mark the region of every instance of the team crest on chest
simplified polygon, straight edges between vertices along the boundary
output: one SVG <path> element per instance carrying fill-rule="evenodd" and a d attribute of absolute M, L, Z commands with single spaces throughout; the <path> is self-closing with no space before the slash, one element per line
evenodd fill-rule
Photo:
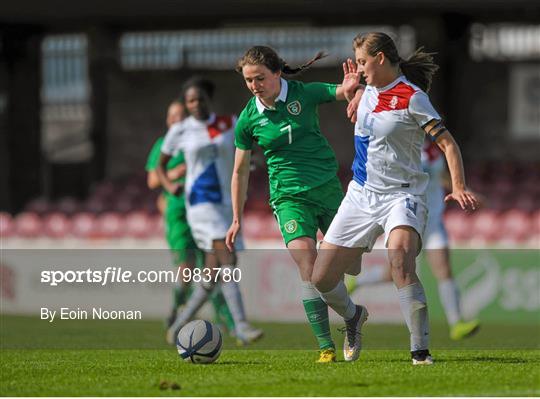
<path fill-rule="evenodd" d="M 299 115 L 301 111 L 301 105 L 299 101 L 297 100 L 296 100 L 288 104 L 287 105 L 287 109 L 290 114 L 295 115 Z"/>
<path fill-rule="evenodd" d="M 391 109 L 395 109 L 398 103 L 398 98 L 397 96 L 393 96 L 390 101 L 389 105 Z"/>

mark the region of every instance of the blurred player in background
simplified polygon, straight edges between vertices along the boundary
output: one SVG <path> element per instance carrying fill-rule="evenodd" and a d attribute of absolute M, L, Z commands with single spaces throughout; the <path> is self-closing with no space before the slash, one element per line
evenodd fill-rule
<path fill-rule="evenodd" d="M 320 54 L 300 68 L 293 69 L 283 61 L 273 49 L 263 46 L 255 46 L 248 50 L 237 64 L 237 72 L 241 73 L 250 92 L 254 95 L 240 115 L 235 132 L 236 153 L 232 185 L 233 222 L 227 234 L 227 244 L 231 250 L 238 242 L 249 179 L 249 168 L 253 142 L 257 143 L 263 150 L 267 162 L 270 185 L 270 203 L 287 247 L 299 270 L 302 282 L 301 295 L 306 315 L 321 350 L 318 362 L 324 363 L 335 361 L 335 346 L 330 333 L 327 306 L 310 281 L 316 254 L 316 236 L 318 228 L 325 234 L 343 197 L 341 184 L 336 175 L 337 161 L 334 153 L 319 127 L 318 106 L 323 103 L 345 99 L 343 87 L 335 84 L 319 83 L 305 83 L 281 78 L 282 74 L 295 74 L 307 68 L 324 55 Z M 342 83 L 347 85 L 347 76 Z M 354 76 L 351 84 L 355 84 Z"/>
<path fill-rule="evenodd" d="M 452 190 L 446 200 L 456 200 L 465 211 L 478 208 L 478 200 L 465 186 L 463 164 L 459 148 L 425 93 L 429 90 L 432 77 L 438 67 L 433 63 L 431 55 L 418 50 L 406 61 L 401 58 L 392 39 L 384 33 L 372 32 L 356 37 L 353 42 L 356 64 L 349 60 L 347 66 L 349 74 L 363 75 L 367 83 L 359 104 L 354 132 L 356 154 L 353 166 L 353 177 L 345 197 L 325 237 L 318 254 L 313 273 L 312 280 L 328 305 L 344 318 L 346 325 L 346 338 L 344 344 L 344 356 L 347 361 L 357 360 L 361 347 L 361 328 L 367 317 L 367 310 L 351 301 L 343 280 L 344 274 L 356 263 L 363 253 L 371 250 L 377 238 L 384 233 L 393 280 L 398 290 L 400 306 L 410 333 L 412 365 L 429 365 L 433 363 L 429 350 L 429 329 L 427 305 L 424 289 L 416 273 L 415 259 L 422 247 L 422 239 L 427 220 L 427 206 L 424 195 L 430 177 L 422 171 L 421 152 L 426 132 L 445 153 L 452 180 Z"/>
<path fill-rule="evenodd" d="M 479 328 L 479 320 L 464 321 L 461 310 L 459 291 L 452 274 L 450 263 L 448 235 L 443 221 L 445 189 L 451 190 L 451 183 L 448 178 L 444 157 L 436 144 L 426 137 L 422 151 L 422 165 L 424 172 L 429 173 L 429 181 L 426 191 L 426 201 L 429 212 L 424 238 L 425 253 L 432 272 L 438 281 L 439 298 L 443 306 L 450 329 L 450 337 L 454 340 L 459 340 L 473 335 Z M 350 295 L 358 288 L 367 285 L 392 281 L 390 270 L 387 264 L 374 267 L 362 272 L 355 278 L 348 276 L 346 280 L 347 289 Z"/>
<path fill-rule="evenodd" d="M 179 330 L 190 321 L 216 287 L 217 281 L 221 279 L 220 285 L 235 323 L 235 334 L 240 343 L 250 343 L 260 338 L 263 334 L 262 330 L 253 327 L 247 322 L 238 282 L 231 279 L 222 279 L 226 275 L 231 275 L 237 262 L 236 253 L 228 251 L 225 245 L 225 236 L 232 219 L 230 191 L 230 183 L 234 158 L 234 129 L 235 117 L 231 115 L 218 116 L 211 111 L 210 100 L 214 91 L 214 86 L 212 82 L 200 79 L 193 79 L 185 83 L 183 88 L 182 99 L 190 116 L 183 121 L 172 125 L 163 141 L 157 172 L 159 179 L 166 191 L 173 195 L 184 194 L 188 221 L 197 247 L 205 252 L 203 275 L 210 273 L 208 281 L 195 285 L 194 291 L 184 307 L 168 330 L 167 338 L 170 343 L 174 343 Z M 174 182 L 167 176 L 165 169 L 170 159 L 180 152 L 184 153 L 187 170 L 185 182 Z M 215 269 L 221 268 L 220 279 L 216 278 Z"/>
<path fill-rule="evenodd" d="M 187 268 L 193 269 L 195 265 L 201 266 L 205 255 L 197 248 L 187 221 L 184 195 L 172 195 L 164 190 L 159 196 L 157 201 L 158 209 L 164 217 L 164 223 L 166 239 L 173 256 L 174 264 L 182 269 Z M 234 321 L 219 287 L 211 296 L 212 305 L 216 314 L 215 318 L 217 323 L 226 327 L 228 331 L 234 333 Z M 158 164 L 164 135 L 156 140 L 149 154 L 146 166 L 147 176 L 147 184 L 150 189 L 158 189 L 161 185 L 156 170 Z M 166 322 L 168 329 L 176 318 L 178 309 L 185 303 L 191 291 L 191 283 L 180 281 L 173 287 L 173 305 Z M 167 162 L 167 176 L 172 181 L 185 182 L 186 167 L 183 153 L 179 152 Z M 168 128 L 188 117 L 184 105 L 179 101 L 174 101 L 169 105 L 166 122 Z"/>

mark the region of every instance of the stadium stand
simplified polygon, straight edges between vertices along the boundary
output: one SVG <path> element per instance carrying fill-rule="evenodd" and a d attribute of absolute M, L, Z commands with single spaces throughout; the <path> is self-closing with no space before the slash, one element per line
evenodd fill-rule
<path fill-rule="evenodd" d="M 3 238 L 17 237 L 34 238 L 42 236 L 55 239 L 74 237 L 87 239 L 130 238 L 142 239 L 163 237 L 163 222 L 156 206 L 157 192 L 147 190 L 143 177 L 139 175 L 120 181 L 104 181 L 97 185 L 83 202 L 69 196 L 53 201 L 40 197 L 31 200 L 20 214 L 14 215 L 4 212 L 0 212 L 0 232 Z M 499 162 L 480 162 L 467 166 L 469 186 L 486 198 L 486 208 L 472 214 L 463 213 L 455 204 L 450 205 L 445 214 L 445 221 L 452 243 L 463 243 L 471 239 L 474 243 L 538 244 L 540 237 L 540 167 L 537 163 Z M 245 237 L 256 240 L 279 239 L 280 234 L 268 203 L 268 182 L 265 169 L 259 168 L 252 171 L 243 229 Z M 344 167 L 338 172 L 345 188 L 350 175 L 348 167 Z"/>

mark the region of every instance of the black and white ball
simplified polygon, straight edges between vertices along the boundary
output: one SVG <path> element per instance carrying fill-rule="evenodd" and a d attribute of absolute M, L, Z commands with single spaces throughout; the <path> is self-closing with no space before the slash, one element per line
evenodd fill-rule
<path fill-rule="evenodd" d="M 194 320 L 185 325 L 178 333 L 176 344 L 179 355 L 184 361 L 195 363 L 211 363 L 217 360 L 220 355 L 222 347 L 222 337 L 219 328 L 210 322 L 203 320 Z"/>

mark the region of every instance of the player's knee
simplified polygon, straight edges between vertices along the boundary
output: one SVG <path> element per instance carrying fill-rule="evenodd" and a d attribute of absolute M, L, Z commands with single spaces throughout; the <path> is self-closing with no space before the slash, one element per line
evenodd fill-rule
<path fill-rule="evenodd" d="M 388 242 L 388 247 L 389 251 L 401 251 L 407 253 L 411 253 L 416 254 L 420 245 L 421 240 L 419 235 L 416 230 L 409 226 L 399 226 L 390 231 L 390 236 Z"/>
<path fill-rule="evenodd" d="M 415 254 L 418 246 L 417 242 L 413 241 L 405 240 L 399 240 L 401 241 L 393 242 L 390 246 L 389 244 L 388 250 L 389 254 L 397 253 L 410 254 Z"/>
<path fill-rule="evenodd" d="M 402 243 L 394 246 L 388 250 L 388 256 L 390 265 L 392 269 L 399 270 L 403 269 L 406 270 L 410 270 L 415 263 L 417 253 L 417 249 L 406 243 Z"/>

